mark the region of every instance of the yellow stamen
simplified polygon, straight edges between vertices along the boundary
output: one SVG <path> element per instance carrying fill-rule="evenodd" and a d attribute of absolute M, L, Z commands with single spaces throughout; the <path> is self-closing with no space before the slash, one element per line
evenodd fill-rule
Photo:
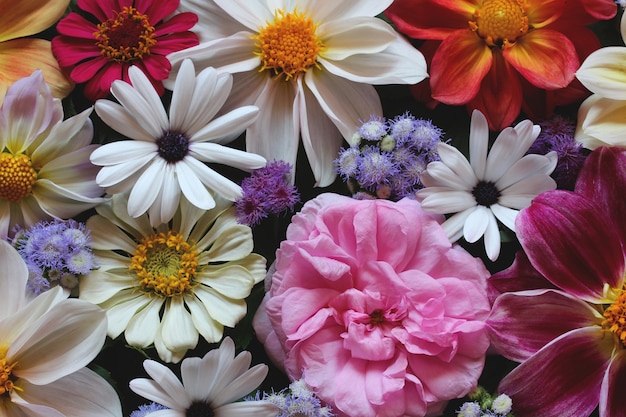
<path fill-rule="evenodd" d="M 17 362 L 13 363 L 9 363 L 6 357 L 6 355 L 8 348 L 4 347 L 0 347 L 0 398 L 5 395 L 9 395 L 12 390 L 22 391 L 22 389 L 15 385 L 16 378 L 12 373 L 13 369 L 17 364 Z"/>
<path fill-rule="evenodd" d="M 481 8 L 475 11 L 472 20 L 468 22 L 471 30 L 477 33 L 490 46 L 496 46 L 504 49 L 512 46 L 519 37 L 529 31 L 529 23 L 527 15 L 528 6 L 524 0 L 485 0 Z"/>
<path fill-rule="evenodd" d="M 169 231 L 165 233 L 160 233 L 143 238 L 140 244 L 138 244 L 131 259 L 130 270 L 135 272 L 137 278 L 139 290 L 148 295 L 155 295 L 161 297 L 169 297 L 180 296 L 191 293 L 197 284 L 195 280 L 198 269 L 198 252 L 195 247 L 184 240 L 181 235 L 175 232 Z"/>
<path fill-rule="evenodd" d="M 617 296 L 614 302 L 606 308 L 603 313 L 604 319 L 602 322 L 602 328 L 613 333 L 618 337 L 622 344 L 626 344 L 626 292 L 623 288 L 622 290 L 617 290 Z"/>
<path fill-rule="evenodd" d="M 30 194 L 37 179 L 37 174 L 33 167 L 30 159 L 27 155 L 21 154 L 17 155 L 13 155 L 9 153 L 0 153 L 0 198 L 12 202 L 19 201 Z"/>
<path fill-rule="evenodd" d="M 101 49 L 101 54 L 113 61 L 125 62 L 143 58 L 146 55 L 150 54 L 150 48 L 157 43 L 154 33 L 155 29 L 150 23 L 149 17 L 143 14 L 133 7 L 126 6 L 113 17 L 108 20 L 97 25 L 98 31 L 93 33 L 97 41 L 96 45 Z"/>
<path fill-rule="evenodd" d="M 279 76 L 284 75 L 286 81 L 314 66 L 319 67 L 317 60 L 318 55 L 324 46 L 322 42 L 316 35 L 317 26 L 310 17 L 305 14 L 296 12 L 286 13 L 282 10 L 278 10 L 273 22 L 268 22 L 267 26 L 261 28 L 255 37 L 257 50 L 256 54 L 260 56 L 262 64 L 261 70 L 273 70 L 275 74 Z"/>

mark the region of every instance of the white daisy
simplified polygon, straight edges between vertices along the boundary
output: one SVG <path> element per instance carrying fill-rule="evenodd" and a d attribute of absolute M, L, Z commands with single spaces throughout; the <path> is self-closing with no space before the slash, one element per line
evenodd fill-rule
<path fill-rule="evenodd" d="M 233 202 L 241 196 L 241 188 L 202 162 L 218 163 L 249 171 L 265 166 L 265 159 L 260 156 L 227 147 L 221 144 L 233 139 L 243 132 L 257 117 L 258 109 L 253 106 L 243 106 L 214 119 L 231 91 L 232 77 L 228 73 L 218 74 L 214 68 L 207 68 L 196 76 L 193 63 L 189 60 L 182 63 L 175 83 L 168 117 L 161 100 L 149 80 L 138 67 L 131 67 L 128 72 L 132 85 L 120 80 L 114 82 L 110 90 L 120 104 L 107 100 L 97 100 L 95 107 L 97 114 L 111 127 L 131 139 L 109 143 L 101 147 L 91 154 L 91 162 L 102 167 L 96 178 L 97 183 L 113 194 L 130 190 L 128 213 L 134 218 L 149 211 L 153 226 L 170 221 L 179 203 L 181 194 L 196 207 L 207 210 L 215 206 L 212 191 Z"/>
<path fill-rule="evenodd" d="M 80 298 L 99 305 L 106 310 L 109 319 L 108 336 L 116 339 L 123 331 L 128 344 L 145 349 L 153 343 L 162 361 L 179 362 L 188 350 L 196 347 L 200 335 L 209 342 L 217 342 L 222 338 L 224 326 L 233 327 L 245 316 L 247 309 L 245 300 L 255 284 L 262 281 L 265 276 L 265 258 L 252 252 L 253 242 L 251 228 L 237 223 L 233 204 L 216 197 L 216 206 L 208 211 L 202 210 L 183 200 L 170 225 L 162 224 L 153 229 L 147 214 L 132 219 L 126 212 L 126 194 L 117 194 L 109 202 L 96 208 L 98 214 L 87 221 L 87 228 L 91 230 L 95 259 L 100 268 L 81 278 L 79 285 Z"/>
<path fill-rule="evenodd" d="M 0 237 L 6 237 L 16 225 L 29 227 L 42 220 L 70 218 L 104 201 L 101 197 L 105 192 L 95 182 L 97 168 L 89 162 L 89 155 L 99 145 L 91 145 L 93 129 L 89 116 L 92 110 L 88 109 L 63 121 L 63 108 L 60 100 L 54 98 L 40 71 L 35 71 L 32 75 L 17 81 L 8 90 L 0 111 Z"/>
<path fill-rule="evenodd" d="M 496 218 L 510 230 L 515 231 L 515 220 L 519 210 L 529 206 L 532 199 L 540 193 L 556 188 L 556 183 L 550 176 L 557 163 L 557 156 L 554 151 L 546 155 L 525 154 L 540 133 L 540 127 L 525 119 L 514 127 L 506 128 L 498 135 L 488 155 L 489 132 L 486 119 L 480 111 L 474 110 L 471 120 L 469 144 L 469 162 L 462 153 L 452 146 L 441 142 L 437 147 L 441 161 L 431 162 L 421 180 L 426 187 L 415 194 L 426 211 L 442 214 L 456 213 L 445 221 L 442 225 L 452 243 L 463 237 L 470 243 L 474 243 L 484 235 L 484 242 L 487 255 L 492 261 L 498 258 L 501 244 L 499 229 Z"/>
<path fill-rule="evenodd" d="M 103 346 L 106 335 L 106 317 L 104 311 L 90 303 L 75 299 L 69 299 L 58 286 L 30 300 L 26 297 L 28 270 L 19 253 L 5 241 L 0 240 L 0 292 L 2 299 L 0 306 L 0 415 L 4 417 L 122 417 L 121 405 L 115 390 L 99 375 L 85 367 L 97 356 Z"/>
<path fill-rule="evenodd" d="M 148 414 L 148 416 L 173 417 L 205 416 L 220 417 L 276 417 L 280 409 L 265 400 L 233 402 L 249 394 L 261 384 L 269 371 L 266 364 L 258 364 L 250 368 L 251 360 L 251 352 L 244 351 L 235 356 L 235 347 L 231 338 L 227 337 L 222 342 L 220 348 L 209 351 L 203 358 L 190 357 L 183 360 L 181 366 L 182 383 L 170 369 L 156 361 L 148 360 L 144 361 L 144 368 L 152 379 L 139 378 L 129 381 L 131 390 L 145 398 L 170 408 Z"/>
<path fill-rule="evenodd" d="M 344 138 L 350 143 L 360 121 L 368 120 L 372 114 L 382 114 L 380 99 L 372 85 L 387 84 L 415 84 L 427 77 L 426 64 L 423 55 L 406 41 L 388 24 L 375 16 L 382 13 L 393 0 L 339 0 L 333 1 L 288 0 L 182 0 L 179 10 L 197 12 L 200 21 L 194 28 L 202 42 L 197 46 L 168 55 L 175 75 L 181 60 L 192 57 L 198 68 L 212 66 L 235 74 L 235 86 L 227 107 L 254 103 L 261 109 L 259 119 L 246 130 L 246 150 L 265 156 L 269 160 L 283 160 L 295 166 L 300 136 L 318 186 L 326 186 L 332 183 L 336 175 L 332 166 Z"/>

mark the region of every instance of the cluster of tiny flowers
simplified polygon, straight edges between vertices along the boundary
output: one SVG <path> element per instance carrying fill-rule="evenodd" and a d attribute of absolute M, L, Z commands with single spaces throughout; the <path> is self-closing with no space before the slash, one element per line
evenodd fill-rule
<path fill-rule="evenodd" d="M 64 221 L 56 220 L 49 222 L 40 222 L 27 229 L 18 229 L 15 234 L 12 243 L 26 263 L 29 271 L 27 290 L 35 296 L 53 287 L 58 285 L 71 290 L 77 286 L 79 277 L 97 268 L 92 251 L 90 235 L 84 224 L 71 220 Z"/>
<path fill-rule="evenodd" d="M 293 382 L 286 388 L 279 392 L 265 393 L 262 394 L 257 392 L 256 396 L 243 399 L 246 400 L 264 400 L 270 402 L 280 409 L 279 414 L 275 417 L 334 417 L 335 415 L 327 404 L 323 406 L 320 400 L 302 379 Z"/>
<path fill-rule="evenodd" d="M 507 394 L 501 394 L 493 398 L 483 387 L 479 387 L 467 396 L 474 401 L 464 403 L 457 411 L 457 417 L 513 417 L 512 410 L 512 400 Z"/>
<path fill-rule="evenodd" d="M 239 223 L 252 227 L 271 214 L 279 214 L 287 210 L 293 211 L 294 207 L 300 200 L 300 196 L 296 188 L 291 182 L 292 165 L 283 161 L 274 161 L 269 163 L 264 167 L 253 171 L 250 176 L 244 179 L 241 185 L 243 196 L 235 202 L 236 212 Z"/>
<path fill-rule="evenodd" d="M 437 148 L 442 139 L 444 132 L 429 120 L 417 119 L 408 112 L 391 120 L 387 120 L 379 116 L 371 116 L 370 120 L 362 124 L 353 137 L 354 146 L 343 148 L 334 162 L 336 171 L 347 184 L 355 198 L 382 198 L 396 201 L 407 196 L 412 197 L 416 191 L 422 188 L 421 176 L 429 162 L 439 160 Z"/>
<path fill-rule="evenodd" d="M 573 190 L 580 170 L 589 152 L 583 148 L 582 144 L 578 143 L 574 138 L 575 126 L 574 122 L 560 115 L 556 115 L 552 119 L 539 123 L 541 128 L 541 132 L 527 153 L 544 155 L 552 151 L 556 151 L 558 158 L 557 165 L 551 176 L 556 181 L 558 189 Z"/>
<path fill-rule="evenodd" d="M 132 412 L 129 417 L 144 417 L 152 413 L 161 410 L 165 410 L 169 408 L 159 404 L 152 402 L 144 405 L 140 405 L 138 409 Z"/>

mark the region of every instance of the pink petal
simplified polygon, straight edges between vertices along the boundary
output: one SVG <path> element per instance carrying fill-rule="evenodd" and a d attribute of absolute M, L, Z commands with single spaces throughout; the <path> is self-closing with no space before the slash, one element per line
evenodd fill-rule
<path fill-rule="evenodd" d="M 198 19 L 197 15 L 193 13 L 189 12 L 181 13 L 175 15 L 171 18 L 164 22 L 158 25 L 155 29 L 154 36 L 159 37 L 170 34 L 175 34 L 186 31 L 190 29 L 197 23 Z"/>
<path fill-rule="evenodd" d="M 626 196 L 626 154 L 622 148 L 612 147 L 599 147 L 587 159 L 578 177 L 575 188 L 575 192 L 583 195 L 593 200 L 602 206 L 620 234 L 622 243 L 626 243 L 626 207 L 626 198 L 615 198 L 615 196 Z"/>
<path fill-rule="evenodd" d="M 514 293 L 505 293 L 498 297 L 487 320 L 488 327 L 493 345 L 498 352 L 509 359 L 522 363 L 550 342 L 566 332 L 576 329 L 594 325 L 599 321 L 593 310 L 587 303 L 557 290 L 532 290 Z"/>
<path fill-rule="evenodd" d="M 93 42 L 73 39 L 62 36 L 56 36 L 51 42 L 52 51 L 59 64 L 63 67 L 69 67 L 87 59 L 96 58 L 104 62 L 109 60 L 101 55 L 100 51 Z"/>
<path fill-rule="evenodd" d="M 626 387 L 626 350 L 620 349 L 612 359 L 601 386 L 600 399 L 600 417 L 616 417 L 625 415 L 626 405 L 626 396 L 624 396 L 624 390 Z"/>
<path fill-rule="evenodd" d="M 93 33 L 97 31 L 97 27 L 92 23 L 77 13 L 70 13 L 57 24 L 56 28 L 59 34 L 72 38 L 78 38 L 90 40 L 95 49 L 96 38 Z"/>
<path fill-rule="evenodd" d="M 589 416 L 598 404 L 601 383 L 609 362 L 614 345 L 613 337 L 607 337 L 600 327 L 589 327 L 569 332 L 542 349 L 503 378 L 498 388 L 499 392 L 505 393 L 511 397 L 515 408 L 514 413 L 516 417 L 544 417 Z"/>
<path fill-rule="evenodd" d="M 517 235 L 533 266 L 551 282 L 568 293 L 590 301 L 596 301 L 601 298 L 605 282 L 614 289 L 621 283 L 624 270 L 624 258 L 619 237 L 611 221 L 596 204 L 582 196 L 573 192 L 554 190 L 541 194 L 533 200 L 531 206 L 521 211 L 516 220 Z"/>

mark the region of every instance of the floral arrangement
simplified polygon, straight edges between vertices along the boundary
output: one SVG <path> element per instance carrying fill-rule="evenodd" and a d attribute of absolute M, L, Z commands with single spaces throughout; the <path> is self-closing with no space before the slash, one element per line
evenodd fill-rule
<path fill-rule="evenodd" d="M 622 388 L 626 382 L 626 111 L 626 2 L 609 0 L 292 0 L 0 0 L 0 296 L 0 417 L 56 417 L 616 417 L 624 415 Z"/>

